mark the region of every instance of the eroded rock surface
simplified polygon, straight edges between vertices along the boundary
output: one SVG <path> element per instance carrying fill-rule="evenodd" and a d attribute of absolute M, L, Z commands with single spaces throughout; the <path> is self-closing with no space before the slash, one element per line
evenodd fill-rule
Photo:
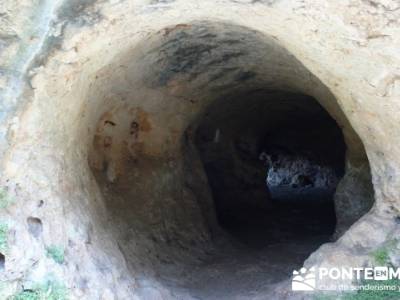
<path fill-rule="evenodd" d="M 47 285 L 73 299 L 191 299 L 204 294 L 192 286 L 197 279 L 191 271 L 225 252 L 234 254 L 211 262 L 212 267 L 199 270 L 203 284 L 210 280 L 204 274 L 232 272 L 242 264 L 258 280 L 256 290 L 241 282 L 236 293 L 227 295 L 238 299 L 295 298 L 286 284 L 273 281 L 273 274 L 265 271 L 265 283 L 253 259 L 250 264 L 240 259 L 241 248 L 221 229 L 215 211 L 212 186 L 196 140 L 196 132 L 209 109 L 216 108 L 219 125 L 212 130 L 210 145 L 224 145 L 227 136 L 252 123 L 255 129 L 271 126 L 259 105 L 266 102 L 259 99 L 253 108 L 243 102 L 227 102 L 239 95 L 256 94 L 260 91 L 306 95 L 314 98 L 341 128 L 346 147 L 345 172 L 335 196 L 338 241 L 322 245 L 305 262 L 306 266 L 341 266 L 374 264 L 371 253 L 398 235 L 400 177 L 399 88 L 400 9 L 397 1 L 228 1 L 154 1 L 144 0 L 122 1 L 25 1 L 8 1 L 2 6 L 0 23 L 1 71 L 0 155 L 1 163 L 0 234 L 0 262 L 3 298 Z M 240 176 L 233 176 L 230 185 L 241 191 L 250 184 L 239 179 L 258 175 L 262 170 L 248 162 L 248 156 L 253 150 L 255 135 L 245 133 L 234 148 L 223 148 L 229 154 L 245 154 L 231 170 L 239 170 Z M 232 127 L 226 121 L 230 114 L 242 118 Z M 397 264 L 396 248 L 391 249 L 391 262 Z M 222 300 L 226 285 L 213 294 Z M 252 191 L 255 199 L 262 193 L 257 184 Z M 227 257 L 236 258 L 239 262 L 232 265 L 225 263 Z M 289 257 L 296 264 L 299 257 Z M 192 281 L 184 281 L 189 273 Z M 270 262 L 260 259 L 267 267 Z"/>

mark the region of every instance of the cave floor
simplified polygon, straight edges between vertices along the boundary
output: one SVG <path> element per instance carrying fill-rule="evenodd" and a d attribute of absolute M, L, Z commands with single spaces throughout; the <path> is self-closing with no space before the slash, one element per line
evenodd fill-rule
<path fill-rule="evenodd" d="M 152 224 L 153 218 L 149 218 L 149 211 L 155 207 L 151 202 L 159 191 L 152 190 L 146 182 L 147 176 L 138 177 L 132 175 L 115 187 L 105 183 L 105 178 L 97 180 L 103 180 L 104 193 L 108 199 L 108 207 L 115 234 L 122 243 L 118 243 L 123 253 L 139 287 L 153 285 L 147 278 L 154 278 L 179 299 L 187 299 L 179 295 L 188 295 L 195 299 L 209 300 L 216 299 L 269 299 L 265 296 L 279 283 L 290 278 L 293 270 L 301 267 L 305 259 L 322 244 L 329 241 L 334 229 L 334 221 L 332 194 L 314 189 L 304 189 L 296 193 L 289 193 L 284 189 L 272 191 L 273 200 L 271 205 L 263 208 L 246 206 L 238 208 L 223 217 L 225 233 L 213 237 L 213 247 L 202 247 L 200 243 L 190 249 L 186 249 L 187 257 L 180 252 L 175 252 L 174 247 L 181 247 L 179 241 L 175 240 L 169 245 L 154 240 L 158 235 L 159 229 L 157 224 Z M 147 198 L 140 201 L 132 201 L 137 194 L 146 195 Z M 240 216 L 234 213 L 240 210 Z"/>
<path fill-rule="evenodd" d="M 219 245 L 217 253 L 213 253 L 203 264 L 189 270 L 186 275 L 187 279 L 186 286 L 190 291 L 191 295 L 199 299 L 265 299 L 261 295 L 266 296 L 274 287 L 277 283 L 290 278 L 293 270 L 301 268 L 305 259 L 322 244 L 329 241 L 334 228 L 334 216 L 331 198 L 332 194 L 322 190 L 310 189 L 304 189 L 294 193 L 288 193 L 287 188 L 273 191 L 274 202 L 272 207 L 264 210 L 259 208 L 241 208 L 242 214 L 238 219 L 232 216 L 227 218 L 225 229 L 232 235 L 234 242 L 234 248 L 230 243 Z"/>

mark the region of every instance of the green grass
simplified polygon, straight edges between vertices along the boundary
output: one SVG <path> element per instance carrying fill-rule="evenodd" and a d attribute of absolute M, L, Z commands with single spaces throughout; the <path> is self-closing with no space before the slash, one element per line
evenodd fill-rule
<path fill-rule="evenodd" d="M 7 207 L 14 202 L 14 199 L 10 197 L 6 189 L 2 188 L 0 188 L 0 209 L 6 208 Z"/>
<path fill-rule="evenodd" d="M 60 246 L 52 245 L 46 248 L 47 252 L 47 257 L 49 257 L 53 259 L 56 262 L 60 264 L 62 264 L 64 261 L 64 248 Z"/>
<path fill-rule="evenodd" d="M 8 249 L 8 225 L 4 223 L 0 223 L 0 252 L 6 252 Z"/>
<path fill-rule="evenodd" d="M 393 251 L 396 247 L 397 243 L 397 239 L 394 239 L 387 242 L 382 246 L 371 253 L 372 256 L 376 264 L 380 266 L 385 266 L 390 264 L 390 252 Z"/>
<path fill-rule="evenodd" d="M 45 283 L 37 285 L 31 289 L 22 291 L 17 294 L 10 297 L 9 300 L 67 300 L 67 290 L 64 285 L 54 280 L 50 280 Z"/>
<path fill-rule="evenodd" d="M 371 280 L 365 281 L 361 284 L 365 285 L 368 284 L 371 286 L 396 286 L 396 289 L 394 291 L 390 290 L 359 290 L 353 294 L 349 292 L 344 294 L 341 299 L 344 300 L 378 300 L 380 299 L 385 300 L 400 299 L 400 291 L 399 293 L 400 285 L 400 280 L 396 279 L 392 279 L 390 280 L 379 281 Z"/>
<path fill-rule="evenodd" d="M 386 247 L 382 247 L 372 252 L 372 255 L 375 261 L 378 265 L 383 266 L 387 265 L 387 264 L 389 260 L 389 251 Z"/>
<path fill-rule="evenodd" d="M 10 299 L 15 300 L 41 300 L 40 297 L 39 292 L 35 290 L 26 290 L 28 291 L 23 291 L 19 293 L 18 294 L 11 297 Z"/>

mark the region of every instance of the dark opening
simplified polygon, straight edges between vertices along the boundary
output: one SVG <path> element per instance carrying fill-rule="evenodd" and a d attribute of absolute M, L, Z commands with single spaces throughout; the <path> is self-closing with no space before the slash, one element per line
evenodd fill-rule
<path fill-rule="evenodd" d="M 27 222 L 28 226 L 28 230 L 30 234 L 34 236 L 35 238 L 39 238 L 42 233 L 42 221 L 38 218 L 32 217 L 28 217 Z"/>
<path fill-rule="evenodd" d="M 4 270 L 5 266 L 5 257 L 1 252 L 0 254 L 0 270 Z"/>
<path fill-rule="evenodd" d="M 306 257 L 323 243 L 329 241 L 335 226 L 335 216 L 333 197 L 337 183 L 344 173 L 345 147 L 341 131 L 335 122 L 316 100 L 309 96 L 278 91 L 256 91 L 234 97 L 226 97 L 219 100 L 208 109 L 197 130 L 196 141 L 212 191 L 219 223 L 237 241 L 250 248 L 274 255 L 278 261 L 286 260 L 288 268 L 302 263 Z M 270 252 L 264 251 L 278 245 L 280 251 Z"/>

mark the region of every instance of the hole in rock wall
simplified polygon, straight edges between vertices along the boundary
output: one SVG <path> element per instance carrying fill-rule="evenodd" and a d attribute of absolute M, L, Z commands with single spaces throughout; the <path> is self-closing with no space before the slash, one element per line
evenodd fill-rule
<path fill-rule="evenodd" d="M 276 254 L 276 261 L 291 257 L 301 262 L 322 243 L 330 240 L 336 224 L 333 196 L 337 185 L 344 173 L 345 155 L 345 146 L 342 133 L 336 123 L 314 98 L 305 95 L 276 91 L 260 90 L 232 97 L 225 97 L 211 106 L 199 126 L 196 141 L 212 191 L 219 222 L 224 228 L 245 244 L 261 249 L 277 245 L 282 248 Z"/>
<path fill-rule="evenodd" d="M 114 239 L 145 298 L 149 297 L 146 287 L 159 283 L 178 295 L 182 290 L 199 299 L 217 299 L 245 296 L 254 291 L 265 291 L 278 282 L 289 278 L 293 269 L 299 267 L 307 256 L 334 235 L 338 237 L 372 207 L 373 195 L 368 163 L 362 143 L 342 112 L 331 92 L 291 54 L 273 39 L 253 30 L 232 24 L 197 22 L 191 24 L 180 24 L 157 32 L 132 49 L 115 57 L 114 61 L 94 74 L 81 126 L 89 129 L 80 132 L 79 141 L 89 141 L 88 160 L 95 184 L 92 206 L 105 208 L 106 217 L 93 222 L 94 226 L 103 226 Z"/>
<path fill-rule="evenodd" d="M 42 232 L 42 221 L 38 218 L 34 217 L 30 217 L 27 219 L 28 229 L 29 233 L 35 237 L 35 238 L 39 238 Z"/>
<path fill-rule="evenodd" d="M 5 257 L 1 252 L 0 254 L 0 270 L 4 270 L 5 266 Z"/>

